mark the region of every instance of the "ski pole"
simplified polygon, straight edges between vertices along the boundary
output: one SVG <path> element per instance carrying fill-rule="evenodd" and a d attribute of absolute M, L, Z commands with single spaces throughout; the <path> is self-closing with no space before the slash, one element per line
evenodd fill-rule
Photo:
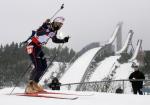
<path fill-rule="evenodd" d="M 51 65 L 55 59 L 59 54 L 60 53 L 59 49 L 63 48 L 64 42 L 60 48 L 59 47 L 55 55 L 50 62 L 46 69 L 43 73 L 39 80 L 40 81 L 44 75 L 46 73 L 48 69 Z"/>
<path fill-rule="evenodd" d="M 53 17 L 57 14 L 58 14 L 59 11 L 60 13 L 60 9 L 61 11 L 64 7 L 64 4 L 61 5 L 61 6 L 54 14 L 50 19 L 51 21 Z"/>
<path fill-rule="evenodd" d="M 22 42 L 21 41 L 21 45 L 24 44 L 26 44 L 36 33 L 36 31 L 32 30 L 32 34 L 28 37 L 28 39 Z"/>
<path fill-rule="evenodd" d="M 11 95 L 17 86 L 23 78 L 25 75 L 29 70 L 32 64 L 31 62 L 30 64 L 22 74 L 23 75 L 19 75 L 21 76 L 19 77 L 17 82 L 12 90 L 9 95 Z"/>

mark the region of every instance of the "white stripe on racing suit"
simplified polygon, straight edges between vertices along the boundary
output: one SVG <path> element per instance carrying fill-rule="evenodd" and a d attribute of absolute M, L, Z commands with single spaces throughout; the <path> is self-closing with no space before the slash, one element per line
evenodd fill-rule
<path fill-rule="evenodd" d="M 46 44 L 50 38 L 53 38 L 51 37 L 55 36 L 56 32 L 51 32 L 47 35 L 38 36 L 37 39 L 41 44 Z"/>

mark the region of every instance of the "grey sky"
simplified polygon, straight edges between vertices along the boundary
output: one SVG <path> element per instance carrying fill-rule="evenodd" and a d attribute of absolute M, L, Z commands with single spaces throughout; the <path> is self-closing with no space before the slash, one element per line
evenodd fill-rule
<path fill-rule="evenodd" d="M 133 29 L 134 33 L 133 43 L 135 44 L 138 39 L 143 39 L 143 49 L 150 50 L 149 46 L 150 42 L 149 40 L 150 30 L 150 0 L 0 0 L 0 43 L 4 44 L 9 43 L 13 41 L 18 42 L 24 41 L 30 34 L 32 29 L 37 29 L 42 23 L 46 18 L 50 18 L 63 2 L 65 4 L 65 8 L 56 16 L 65 16 L 66 20 L 63 27 L 61 31 L 72 37 L 67 45 L 77 51 L 79 50 L 87 44 L 91 43 L 96 41 L 103 42 L 107 41 L 113 33 L 114 29 L 118 22 L 123 21 L 123 41 L 125 41 L 127 34 L 130 29 Z M 50 47 L 56 44 L 50 43 L 48 43 L 49 48 Z"/>

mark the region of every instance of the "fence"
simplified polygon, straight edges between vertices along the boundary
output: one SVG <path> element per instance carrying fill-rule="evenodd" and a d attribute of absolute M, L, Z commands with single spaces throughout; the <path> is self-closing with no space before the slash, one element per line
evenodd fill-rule
<path fill-rule="evenodd" d="M 122 91 L 122 93 L 132 93 L 132 89 L 130 81 L 143 81 L 143 89 L 144 93 L 149 94 L 150 92 L 150 79 L 144 80 L 140 79 L 136 80 L 131 79 L 133 80 L 127 80 L 124 79 L 120 80 L 115 80 L 99 81 L 86 82 L 82 83 L 76 83 L 62 84 L 61 89 L 69 90 L 84 91 L 89 91 L 104 92 L 115 93 L 117 89 L 121 89 Z M 77 87 L 80 85 L 81 86 L 80 89 L 77 90 Z"/>

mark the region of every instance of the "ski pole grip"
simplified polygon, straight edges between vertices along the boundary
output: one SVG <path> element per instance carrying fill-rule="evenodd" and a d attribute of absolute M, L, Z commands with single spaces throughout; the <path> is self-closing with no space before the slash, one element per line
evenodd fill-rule
<path fill-rule="evenodd" d="M 62 4 L 60 9 L 63 9 L 64 8 L 64 4 Z"/>

